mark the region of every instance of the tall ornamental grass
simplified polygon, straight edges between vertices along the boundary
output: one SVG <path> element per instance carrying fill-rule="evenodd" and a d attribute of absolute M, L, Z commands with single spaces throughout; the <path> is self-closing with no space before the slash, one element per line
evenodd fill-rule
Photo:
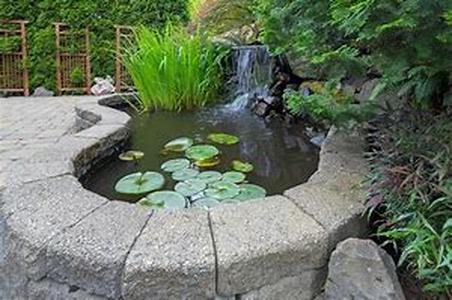
<path fill-rule="evenodd" d="M 164 30 L 159 30 L 140 28 L 135 32 L 135 40 L 125 50 L 124 64 L 133 81 L 138 93 L 139 108 L 144 111 L 158 109 L 177 111 L 184 109 L 190 109 L 203 106 L 215 99 L 218 93 L 222 78 L 220 62 L 222 53 L 200 30 L 189 34 L 185 29 L 169 24 Z"/>

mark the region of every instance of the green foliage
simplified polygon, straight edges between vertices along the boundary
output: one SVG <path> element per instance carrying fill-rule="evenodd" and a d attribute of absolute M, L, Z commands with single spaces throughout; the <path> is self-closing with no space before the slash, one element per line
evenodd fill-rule
<path fill-rule="evenodd" d="M 248 26 L 256 22 L 256 16 L 254 10 L 258 1 L 254 0 L 208 0 L 200 1 L 198 0 L 197 11 L 194 18 L 196 22 L 200 24 L 202 28 L 206 29 L 214 33 L 219 34 L 234 30 L 238 30 L 244 26 Z"/>
<path fill-rule="evenodd" d="M 81 68 L 77 67 L 76 67 L 72 69 L 70 75 L 70 82 L 75 86 L 80 86 L 84 81 L 84 73 Z"/>
<path fill-rule="evenodd" d="M 114 75 L 114 57 L 115 25 L 146 26 L 158 28 L 163 26 L 167 20 L 186 22 L 188 17 L 188 0 L 162 0 L 148 1 L 144 0 L 130 1 L 120 0 L 116 1 L 98 0 L 94 1 L 84 0 L 53 0 L 31 1 L 0 0 L 0 19 L 24 19 L 30 21 L 27 25 L 27 43 L 30 57 L 29 64 L 31 69 L 30 78 L 32 88 L 42 85 L 51 90 L 55 89 L 55 49 L 54 22 L 66 22 L 75 30 L 89 26 L 90 32 L 90 56 L 94 76 Z"/>
<path fill-rule="evenodd" d="M 407 95 L 421 105 L 430 105 L 441 101 L 441 97 L 451 83 L 452 59 L 450 55 L 452 48 L 452 2 L 440 0 L 414 0 L 408 1 L 374 0 L 264 0 L 259 7 L 261 25 L 263 29 L 262 38 L 277 52 L 291 52 L 305 59 L 315 66 L 327 78 L 341 78 L 351 75 L 363 76 L 367 70 L 377 74 L 382 78 L 381 92 L 386 88 L 398 88 L 400 96 Z"/>
<path fill-rule="evenodd" d="M 382 127 L 381 137 L 385 137 L 380 146 L 383 150 L 381 154 L 374 159 L 373 166 L 373 184 L 371 188 L 373 195 L 369 202 L 372 212 L 378 212 L 386 221 L 379 226 L 378 234 L 397 245 L 400 249 L 401 255 L 398 265 L 406 265 L 424 284 L 427 291 L 435 292 L 452 293 L 452 150 L 452 120 L 446 116 L 441 116 L 415 112 L 403 112 L 402 118 L 394 118 Z"/>
<path fill-rule="evenodd" d="M 11 36 L 13 37 L 3 38 L 5 37 L 0 37 L 0 53 L 17 52 L 19 52 L 20 51 L 21 41 L 20 37 L 16 36 Z"/>
<path fill-rule="evenodd" d="M 330 81 L 316 93 L 306 95 L 293 91 L 287 91 L 284 96 L 289 112 L 295 115 L 306 113 L 319 122 L 326 120 L 331 124 L 341 127 L 351 127 L 368 120 L 376 114 L 378 107 L 376 103 L 372 101 L 365 103 L 356 103 L 352 97 L 347 96 L 338 90 L 336 81 Z"/>
<path fill-rule="evenodd" d="M 136 43 L 129 45 L 125 52 L 124 63 L 133 80 L 139 94 L 139 100 L 140 108 L 144 110 L 157 109 L 175 110 L 188 109 L 203 106 L 214 99 L 221 85 L 222 73 L 220 67 L 220 62 L 223 52 L 210 41 L 208 37 L 199 31 L 191 34 L 184 29 L 169 24 L 164 31 L 141 28 L 136 33 Z"/>

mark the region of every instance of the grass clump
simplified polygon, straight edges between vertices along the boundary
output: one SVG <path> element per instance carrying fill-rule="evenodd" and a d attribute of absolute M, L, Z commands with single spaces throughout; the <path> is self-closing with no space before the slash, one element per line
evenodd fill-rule
<path fill-rule="evenodd" d="M 175 111 L 194 108 L 203 106 L 215 99 L 221 86 L 222 75 L 220 62 L 225 51 L 214 44 L 200 30 L 190 34 L 183 28 L 168 24 L 164 30 L 159 30 L 140 28 L 135 32 L 135 41 L 126 48 L 124 62 L 138 92 L 139 98 L 139 109 L 145 110 L 161 109 Z"/>
<path fill-rule="evenodd" d="M 403 112 L 400 117 L 392 116 L 380 133 L 379 151 L 373 162 L 373 182 L 369 206 L 374 213 L 379 215 L 378 235 L 389 243 L 393 243 L 399 251 L 400 257 L 398 262 L 400 266 L 404 266 L 417 278 L 422 282 L 425 291 L 452 296 L 452 139 L 452 119 L 447 115 L 434 115 L 429 112 Z"/>

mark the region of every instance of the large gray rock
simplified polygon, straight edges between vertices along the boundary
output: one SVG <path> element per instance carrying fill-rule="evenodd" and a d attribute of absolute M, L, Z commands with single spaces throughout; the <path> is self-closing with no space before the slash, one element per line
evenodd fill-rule
<path fill-rule="evenodd" d="M 132 300 L 149 299 L 212 299 L 215 294 L 215 255 L 209 227 L 208 213 L 204 210 L 192 208 L 188 210 L 181 210 L 173 211 L 169 210 L 155 212 L 150 219 L 126 260 L 122 284 L 123 298 Z"/>
<path fill-rule="evenodd" d="M 276 284 L 283 277 L 301 276 L 306 272 L 325 266 L 327 257 L 327 233 L 313 218 L 303 212 L 290 200 L 281 196 L 274 196 L 263 199 L 234 205 L 224 205 L 216 208 L 211 211 L 212 228 L 217 252 L 217 279 L 217 292 L 223 296 L 229 296 L 250 291 L 266 285 Z"/>
<path fill-rule="evenodd" d="M 333 253 L 329 265 L 329 272 L 326 286 L 325 295 L 325 300 L 349 299 L 372 300 L 404 300 L 405 298 L 396 274 L 394 262 L 390 256 L 371 240 L 361 240 L 352 238 L 338 244 L 337 248 Z"/>
<path fill-rule="evenodd" d="M 45 87 L 40 86 L 35 89 L 34 92 L 32 96 L 35 97 L 50 97 L 54 96 L 54 92 L 46 89 Z"/>

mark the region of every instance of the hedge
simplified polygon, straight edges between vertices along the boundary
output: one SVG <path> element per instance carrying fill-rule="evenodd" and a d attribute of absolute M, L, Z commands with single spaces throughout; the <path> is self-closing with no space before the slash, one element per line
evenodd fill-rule
<path fill-rule="evenodd" d="M 179 22 L 186 22 L 188 18 L 189 0 L 155 0 L 151 1 L 143 0 L 126 1 L 122 0 L 98 0 L 94 1 L 88 0 L 47 0 L 39 1 L 17 0 L 1 0 L 0 9 L 0 20 L 24 19 L 30 22 L 27 26 L 27 45 L 29 53 L 29 60 L 27 64 L 30 69 L 30 85 L 32 90 L 39 86 L 43 86 L 51 90 L 55 90 L 55 45 L 54 22 L 63 22 L 69 24 L 74 29 L 80 29 L 88 26 L 90 30 L 90 52 L 93 76 L 99 76 L 114 75 L 114 57 L 115 25 L 119 25 L 159 27 L 165 24 L 168 19 Z"/>

